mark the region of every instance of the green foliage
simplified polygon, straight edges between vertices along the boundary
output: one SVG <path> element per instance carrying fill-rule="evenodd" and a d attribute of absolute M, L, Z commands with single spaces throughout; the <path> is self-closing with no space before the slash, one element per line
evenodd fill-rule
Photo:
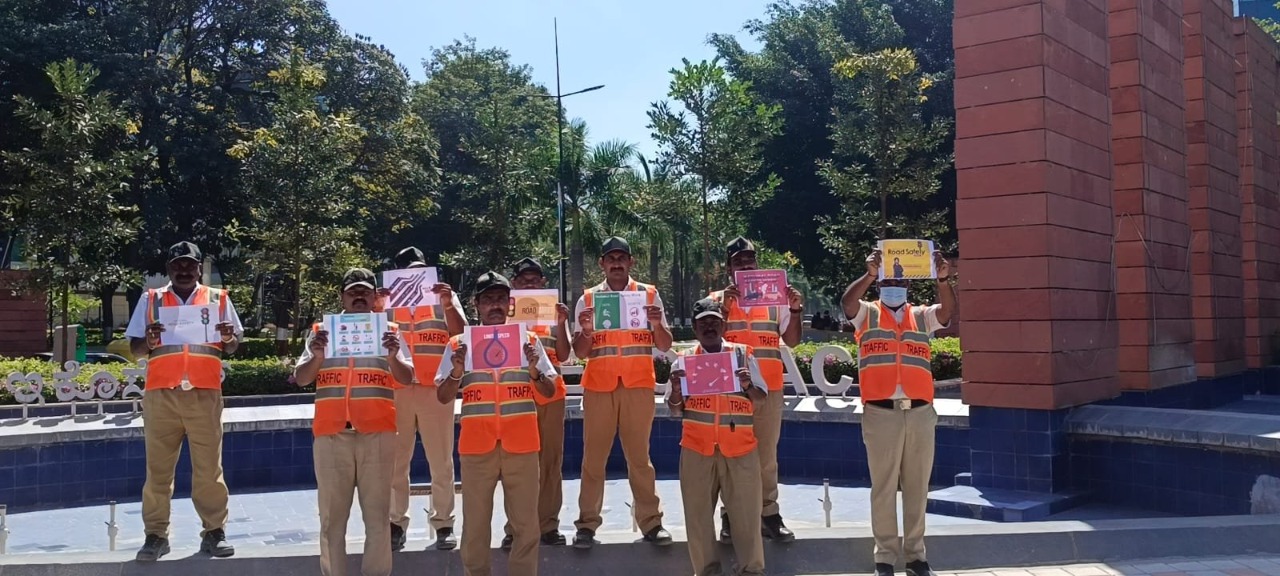
<path fill-rule="evenodd" d="M 833 345 L 844 347 L 854 354 L 855 362 L 838 362 L 829 357 L 824 366 L 824 372 L 829 382 L 836 382 L 840 376 L 848 376 L 857 381 L 856 349 L 848 342 L 838 341 L 823 343 L 802 343 L 791 349 L 797 366 L 806 382 L 812 383 L 810 375 L 813 357 L 818 349 L 824 346 Z M 947 337 L 945 338 L 935 338 L 931 340 L 933 373 L 936 380 L 952 379 L 961 377 L 962 359 L 959 338 Z"/>
<path fill-rule="evenodd" d="M 227 396 L 239 396 L 296 393 L 302 391 L 291 382 L 292 364 L 272 359 L 266 360 L 246 360 L 228 359 L 228 368 L 223 385 L 223 393 Z M 35 359 L 11 359 L 0 357 L 0 378 L 6 377 L 12 372 L 40 374 L 47 381 L 43 394 L 46 402 L 57 402 L 52 377 L 58 364 Z M 93 364 L 82 366 L 81 372 L 72 381 L 86 385 L 91 383 L 91 378 L 100 372 L 107 372 L 123 383 L 124 379 L 122 370 L 131 365 L 123 363 Z M 16 404 L 12 394 L 0 388 L 0 405 Z"/>
<path fill-rule="evenodd" d="M 235 352 L 231 357 L 236 360 L 277 360 L 275 340 L 270 338 L 244 338 Z M 300 356 L 303 348 L 303 340 L 296 339 L 288 342 L 288 354 L 284 359 L 295 359 Z"/>

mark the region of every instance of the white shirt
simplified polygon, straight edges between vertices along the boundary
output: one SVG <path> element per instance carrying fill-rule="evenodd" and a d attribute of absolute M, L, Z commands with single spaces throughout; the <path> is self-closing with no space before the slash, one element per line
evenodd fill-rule
<path fill-rule="evenodd" d="M 767 394 L 769 392 L 767 384 L 763 381 L 756 357 L 751 353 L 747 353 L 747 368 L 751 378 L 752 385 L 757 388 L 763 391 Z M 684 371 L 684 360 L 686 356 L 694 355 L 693 351 L 701 348 L 700 343 L 697 348 L 690 349 L 688 353 L 678 355 L 672 366 L 672 371 Z M 731 344 L 722 339 L 721 350 L 722 352 L 731 350 Z M 709 352 L 703 351 L 704 354 Z"/>
<path fill-rule="evenodd" d="M 147 315 L 150 305 L 149 300 L 150 290 L 143 292 L 135 308 L 125 332 L 125 336 L 129 338 L 146 338 Z M 225 321 L 230 322 L 234 328 L 234 332 L 237 337 L 243 337 L 243 329 L 240 318 L 228 293 L 224 291 L 222 297 L 226 302 L 226 314 Z M 175 297 L 180 301 L 181 305 L 188 305 L 201 285 L 197 283 L 196 287 L 188 297 L 184 299 L 174 293 Z M 167 291 L 173 291 L 171 283 L 161 289 Z"/>
<path fill-rule="evenodd" d="M 409 346 L 405 339 L 404 332 L 397 331 L 398 339 L 400 345 L 397 354 L 397 358 L 412 366 L 412 360 L 409 351 Z M 296 365 L 300 365 L 311 360 L 314 356 L 310 348 L 310 344 L 312 343 L 315 333 L 314 331 L 309 331 L 305 340 L 302 353 L 297 361 Z"/>
<path fill-rule="evenodd" d="M 925 326 L 921 327 L 930 337 L 936 332 L 946 328 L 949 324 L 943 324 L 938 320 L 937 315 L 941 305 L 937 303 L 924 307 L 924 314 Z M 866 318 L 868 313 L 876 313 L 876 303 L 860 300 L 860 306 L 857 314 L 851 321 L 855 327 L 860 327 Z M 890 399 L 904 399 L 908 398 L 899 382 Z M 905 306 L 895 310 L 889 309 L 896 322 L 902 322 Z"/>
<path fill-rule="evenodd" d="M 579 297 L 576 304 L 573 316 L 570 320 L 573 324 L 575 333 L 581 331 L 581 327 L 577 325 L 577 320 L 586 308 L 585 303 L 585 294 Z M 653 305 L 664 310 L 662 317 L 662 326 L 666 327 L 669 326 L 660 292 L 655 288 Z M 597 286 L 597 291 L 604 292 L 610 292 L 614 291 L 609 287 L 607 280 Z M 635 280 L 628 278 L 628 285 Z"/>
<path fill-rule="evenodd" d="M 533 342 L 533 346 L 538 358 L 536 366 L 540 374 L 544 375 L 553 380 L 557 378 L 558 374 L 546 353 L 544 348 L 539 340 L 535 338 Z M 453 345 L 447 345 L 443 355 L 435 379 L 436 386 L 442 385 L 452 371 Z"/>

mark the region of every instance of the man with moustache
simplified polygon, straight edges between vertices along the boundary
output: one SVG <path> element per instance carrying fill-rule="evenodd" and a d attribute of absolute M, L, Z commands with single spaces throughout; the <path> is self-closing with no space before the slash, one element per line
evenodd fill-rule
<path fill-rule="evenodd" d="M 663 528 L 660 502 L 656 492 L 656 475 L 649 456 L 650 438 L 655 411 L 655 374 L 652 357 L 654 348 L 661 352 L 670 350 L 672 334 L 663 311 L 663 303 L 656 287 L 636 282 L 629 274 L 634 263 L 628 241 L 612 236 L 602 244 L 599 264 L 605 275 L 605 281 L 587 290 L 576 304 L 575 313 L 578 329 L 572 344 L 576 357 L 588 360 L 582 377 L 583 395 L 584 444 L 579 503 L 580 512 L 573 544 L 575 548 L 586 549 L 593 547 L 595 532 L 601 526 L 606 464 L 616 436 L 620 438 L 628 469 L 628 476 L 634 503 L 633 513 L 646 541 L 659 546 L 671 545 L 672 540 L 668 531 Z M 647 328 L 594 331 L 594 294 L 612 291 L 641 291 L 646 293 Z"/>
<path fill-rule="evenodd" d="M 453 458 L 455 425 L 454 410 L 456 402 L 443 403 L 437 402 L 434 378 L 439 367 L 449 338 L 462 333 L 467 323 L 458 297 L 447 283 L 437 283 L 430 288 L 438 298 L 438 304 L 409 308 L 405 307 L 386 310 L 388 321 L 395 323 L 408 346 L 414 367 L 414 381 L 406 386 L 395 385 L 397 425 L 396 460 L 392 478 L 390 519 L 393 550 L 401 550 L 406 544 L 409 519 L 410 464 L 420 435 L 431 474 L 432 517 L 428 520 L 436 535 L 435 547 L 441 551 L 456 548 L 457 539 L 454 533 L 454 473 Z M 395 269 L 427 268 L 423 253 L 415 247 L 407 247 L 394 256 Z"/>
<path fill-rule="evenodd" d="M 188 443 L 192 468 L 191 498 L 203 525 L 200 551 L 216 557 L 233 556 L 234 548 L 225 540 L 229 493 L 222 474 L 222 357 L 235 351 L 244 332 L 239 317 L 226 291 L 199 284 L 203 254 L 194 243 L 183 241 L 169 247 L 166 268 L 170 283 L 162 288 L 147 291 L 136 306 L 126 332 L 134 358 L 147 358 L 143 411 L 147 474 L 142 496 L 142 512 L 146 539 L 135 560 L 149 563 L 170 552 L 168 536 L 175 470 L 184 436 Z M 220 342 L 203 344 L 166 344 L 165 327 L 159 320 L 161 308 L 186 305 L 214 305 L 218 315 L 215 327 Z"/>
<path fill-rule="evenodd" d="M 318 323 L 313 326 L 294 372 L 298 386 L 316 383 L 313 453 L 320 523 L 320 562 L 322 576 L 345 576 L 347 570 L 346 533 L 354 492 L 358 493 L 365 533 L 361 572 L 363 576 L 388 576 L 392 569 L 390 529 L 385 517 L 390 507 L 391 475 L 395 462 L 396 418 L 393 381 L 408 385 L 413 379 L 413 366 L 403 338 L 392 329 L 383 334 L 382 345 L 388 353 L 382 357 L 326 358 L 329 333 Z M 341 298 L 343 314 L 371 313 L 376 296 L 376 278 L 370 270 L 355 267 L 345 273 L 342 283 Z"/>
<path fill-rule="evenodd" d="M 556 327 L 536 326 L 530 328 L 537 336 L 557 373 L 554 394 L 548 397 L 537 393 L 534 397 L 537 408 L 540 442 L 540 460 L 538 512 L 541 543 L 545 545 L 564 545 L 567 539 L 559 531 L 559 514 L 563 501 L 562 493 L 566 387 L 563 376 L 559 374 L 562 359 L 567 358 L 570 353 L 568 322 L 569 309 L 562 303 L 557 303 Z M 546 288 L 547 279 L 539 262 L 530 256 L 515 263 L 511 283 L 514 290 L 537 290 Z M 505 528 L 506 534 L 501 544 L 503 550 L 510 550 L 515 539 L 509 521 Z"/>
<path fill-rule="evenodd" d="M 699 343 L 695 348 L 683 352 L 672 367 L 670 389 L 667 402 L 672 415 L 682 417 L 680 483 L 688 536 L 688 548 L 695 576 L 718 576 L 724 573 L 714 537 L 714 511 L 717 498 L 724 500 L 727 515 L 739 529 L 733 536 L 733 545 L 739 568 L 736 575 L 764 575 L 765 565 L 762 540 L 759 535 L 761 520 L 761 474 L 753 412 L 770 394 L 750 345 L 731 343 L 725 340 L 725 319 L 722 303 L 708 298 L 694 303 L 694 331 Z M 684 396 L 680 385 L 686 374 L 686 360 L 692 356 L 732 351 L 738 367 L 735 375 L 738 385 L 735 393 Z"/>
<path fill-rule="evenodd" d="M 528 368 L 491 369 L 466 369 L 467 344 L 461 336 L 452 337 L 436 377 L 438 399 L 443 403 L 452 401 L 462 391 L 461 427 L 458 445 L 463 489 L 463 528 L 461 554 L 465 576 L 491 576 L 490 540 L 495 488 L 501 481 L 506 511 L 513 538 L 507 572 L 510 576 L 536 576 L 538 567 L 539 513 L 539 426 L 536 396 L 550 397 L 554 395 L 558 375 L 535 333 L 522 330 L 525 338 L 522 348 L 528 361 Z M 474 292 L 474 303 L 482 326 L 506 325 L 512 284 L 500 274 L 490 271 L 478 277 Z"/>
<path fill-rule="evenodd" d="M 855 328 L 858 345 L 859 386 L 864 405 L 862 427 L 872 486 L 870 495 L 876 576 L 893 576 L 896 562 L 904 559 L 907 576 L 935 576 L 927 561 L 924 540 L 927 496 L 934 459 L 937 414 L 932 404 L 934 397 L 930 337 L 948 325 L 957 304 L 951 283 L 949 263 L 938 250 L 933 253 L 937 275 L 936 288 L 938 303 L 919 307 L 908 303 L 908 280 L 880 278 L 881 252 L 875 249 L 866 260 L 866 273 L 847 288 L 840 304 Z M 903 540 L 898 535 L 897 494 L 900 488 L 902 494 Z M 878 284 L 879 299 L 873 302 L 860 299 L 874 282 Z"/>
<path fill-rule="evenodd" d="M 795 288 L 787 286 L 788 307 L 753 307 L 745 310 L 739 306 L 740 290 L 733 280 L 735 271 L 758 270 L 755 245 L 740 235 L 727 245 L 727 253 L 730 284 L 723 290 L 711 293 L 708 298 L 723 303 L 727 322 L 724 338 L 729 342 L 751 346 L 761 370 L 760 376 L 767 384 L 769 393 L 754 408 L 755 435 L 758 440 L 762 479 L 762 527 L 764 536 L 779 542 L 794 541 L 794 533 L 786 527 L 780 514 L 779 503 L 777 448 L 780 436 L 785 399 L 783 389 L 784 372 L 780 342 L 792 348 L 800 342 L 803 328 L 803 298 Z M 722 513 L 721 541 L 732 541 L 730 519 L 725 509 Z"/>

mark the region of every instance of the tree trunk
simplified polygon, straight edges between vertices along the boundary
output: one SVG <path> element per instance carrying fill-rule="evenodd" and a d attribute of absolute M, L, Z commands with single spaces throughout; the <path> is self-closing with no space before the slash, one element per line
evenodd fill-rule
<path fill-rule="evenodd" d="M 101 304 L 102 341 L 104 345 L 110 344 L 114 338 L 114 296 L 118 285 L 111 285 L 98 287 L 98 294 Z"/>
<path fill-rule="evenodd" d="M 651 239 L 649 249 L 649 281 L 656 285 L 659 284 L 659 250 L 660 242 L 656 239 Z"/>
<path fill-rule="evenodd" d="M 74 358 L 72 344 L 75 340 L 73 336 L 69 335 L 65 327 L 70 324 L 69 317 L 69 303 L 70 283 L 66 283 L 63 287 L 61 302 L 61 316 L 62 320 L 61 324 L 64 328 L 61 345 L 63 346 L 62 360 L 64 364 L 59 367 L 65 367 L 65 362 Z M 55 358 L 59 356 L 55 353 Z"/>
<path fill-rule="evenodd" d="M 711 289 L 712 261 L 709 232 L 709 219 L 708 188 L 704 177 L 702 185 L 702 212 L 703 238 L 705 255 L 704 268 L 704 289 L 709 292 Z"/>
<path fill-rule="evenodd" d="M 577 295 L 581 294 L 585 288 L 584 281 L 584 275 L 585 259 L 584 250 L 580 237 L 575 233 L 572 239 L 570 250 L 570 274 L 569 285 L 566 290 L 571 300 L 565 304 L 572 308 L 576 304 Z M 575 223 L 575 232 L 578 228 L 577 223 Z"/>

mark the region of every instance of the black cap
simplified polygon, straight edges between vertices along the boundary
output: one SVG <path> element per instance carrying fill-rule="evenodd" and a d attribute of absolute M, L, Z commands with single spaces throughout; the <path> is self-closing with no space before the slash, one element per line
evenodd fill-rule
<path fill-rule="evenodd" d="M 508 279 L 497 272 L 489 271 L 480 276 L 476 281 L 474 293 L 477 296 L 487 290 L 494 288 L 504 288 L 510 291 L 512 287 Z"/>
<path fill-rule="evenodd" d="M 342 291 L 345 291 L 353 287 L 362 285 L 372 289 L 376 289 L 376 278 L 373 272 L 364 268 L 352 268 L 345 273 L 342 283 Z"/>
<path fill-rule="evenodd" d="M 694 320 L 708 316 L 714 316 L 724 320 L 723 308 L 721 303 L 710 298 L 704 298 L 694 303 L 693 308 Z"/>
<path fill-rule="evenodd" d="M 198 246 L 193 243 L 186 241 L 182 241 L 171 246 L 168 251 L 168 262 L 183 258 L 189 258 L 198 262 L 202 262 L 203 256 Z"/>
<path fill-rule="evenodd" d="M 529 271 L 535 271 L 544 276 L 543 269 L 540 263 L 536 260 L 530 257 L 527 257 L 515 263 L 513 267 L 513 277 L 519 276 L 523 273 Z"/>
<path fill-rule="evenodd" d="M 613 251 L 622 251 L 629 255 L 631 254 L 631 249 L 628 242 L 624 239 L 616 236 L 614 236 L 607 239 L 602 245 L 600 254 L 603 256 Z"/>
<path fill-rule="evenodd" d="M 728 244 L 727 251 L 728 258 L 731 259 L 737 254 L 741 252 L 747 251 L 755 253 L 756 249 L 753 243 L 740 235 Z"/>
<path fill-rule="evenodd" d="M 407 247 L 400 251 L 395 257 L 393 261 L 396 269 L 403 269 L 417 267 L 426 267 L 424 254 L 415 247 Z"/>

